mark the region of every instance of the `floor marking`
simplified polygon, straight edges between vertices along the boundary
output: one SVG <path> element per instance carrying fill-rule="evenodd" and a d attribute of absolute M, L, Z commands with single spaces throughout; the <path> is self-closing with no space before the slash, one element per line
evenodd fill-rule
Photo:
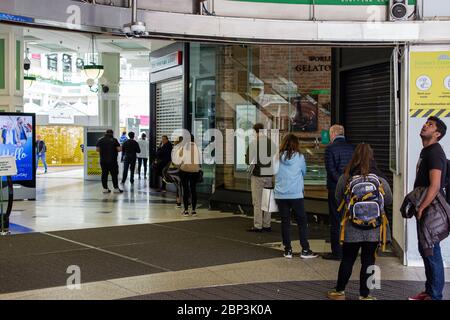
<path fill-rule="evenodd" d="M 115 256 L 134 262 L 138 263 L 154 268 L 169 272 L 174 270 L 169 269 L 149 263 L 142 261 L 137 258 L 134 258 L 110 251 L 98 247 L 92 246 L 87 244 L 72 240 L 62 237 L 49 233 L 45 232 L 42 232 L 42 234 L 65 241 L 73 243 L 84 247 L 98 251 Z"/>

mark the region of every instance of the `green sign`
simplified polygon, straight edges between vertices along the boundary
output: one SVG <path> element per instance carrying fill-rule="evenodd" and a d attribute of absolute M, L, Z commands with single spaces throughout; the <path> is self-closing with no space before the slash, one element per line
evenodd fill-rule
<path fill-rule="evenodd" d="M 324 144 L 328 144 L 330 143 L 330 139 L 329 130 L 322 130 L 321 133 L 321 143 Z"/>
<path fill-rule="evenodd" d="M 330 94 L 330 90 L 328 89 L 317 89 L 315 90 L 311 90 L 310 94 L 313 95 L 328 95 Z"/>
<path fill-rule="evenodd" d="M 22 81 L 21 76 L 21 68 L 22 70 L 21 61 L 22 50 L 21 47 L 21 43 L 20 41 L 16 41 L 16 90 L 19 91 L 21 90 L 21 85 Z"/>
<path fill-rule="evenodd" d="M 363 5 L 367 6 L 372 5 L 387 5 L 389 2 L 389 0 L 313 0 L 256 0 L 233 0 L 236 1 L 246 2 L 269 3 L 288 4 L 292 4 L 313 5 L 311 4 L 320 5 Z M 408 5 L 415 5 L 417 0 L 408 0 Z"/>
<path fill-rule="evenodd" d="M 0 39 L 0 89 L 5 89 L 5 77 L 6 73 L 5 66 L 5 41 L 4 39 Z"/>

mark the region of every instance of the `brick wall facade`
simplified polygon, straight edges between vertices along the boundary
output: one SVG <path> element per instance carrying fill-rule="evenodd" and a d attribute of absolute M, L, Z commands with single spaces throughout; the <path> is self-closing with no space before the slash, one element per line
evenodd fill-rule
<path fill-rule="evenodd" d="M 317 111 L 317 130 L 310 132 L 297 131 L 296 133 L 306 145 L 317 146 L 313 144 L 315 138 L 321 138 L 321 130 L 328 130 L 330 123 L 331 58 L 331 48 L 325 47 L 305 47 L 271 46 L 267 45 L 246 47 L 232 45 L 220 47 L 217 52 L 217 62 L 216 127 L 225 135 L 225 129 L 235 129 L 235 113 L 236 105 L 249 104 L 257 105 L 260 111 L 258 121 L 265 123 L 266 127 L 280 129 L 282 135 L 289 132 L 289 127 L 296 109 L 294 100 L 296 96 L 302 96 L 302 101 L 306 101 L 307 95 L 316 100 L 318 104 L 307 104 L 307 110 Z M 234 165 L 216 165 L 216 186 L 223 186 L 228 189 L 249 190 L 249 181 L 246 174 L 235 172 Z M 315 159 L 311 158 L 306 160 L 318 162 L 323 161 L 320 157 L 321 152 L 317 152 L 320 158 Z M 251 72 L 255 77 L 253 83 L 249 83 L 249 76 Z M 228 141 L 224 138 L 225 144 L 234 144 L 234 141 Z M 306 108 L 302 105 L 303 113 Z M 323 145 L 318 147 L 323 150 Z"/>

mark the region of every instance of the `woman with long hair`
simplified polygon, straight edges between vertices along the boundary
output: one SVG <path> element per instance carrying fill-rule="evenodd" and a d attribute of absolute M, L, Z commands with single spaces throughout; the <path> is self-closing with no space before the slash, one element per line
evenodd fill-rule
<path fill-rule="evenodd" d="M 304 208 L 304 177 L 306 173 L 306 164 L 304 156 L 300 153 L 300 146 L 298 137 L 293 134 L 288 134 L 283 139 L 280 150 L 278 169 L 275 180 L 274 196 L 282 219 L 282 237 L 284 248 L 284 256 L 287 258 L 292 258 L 292 249 L 290 236 L 291 210 L 294 210 L 297 220 L 300 242 L 302 249 L 299 257 L 306 259 L 309 258 L 316 258 L 318 255 L 311 251 L 308 239 L 308 230 L 307 217 Z"/>
<path fill-rule="evenodd" d="M 373 272 L 368 268 L 375 265 L 376 252 L 380 243 L 390 241 L 390 231 L 388 225 L 379 225 L 375 224 L 371 227 L 363 227 L 351 221 L 347 221 L 348 216 L 344 215 L 342 227 L 343 229 L 343 254 L 339 269 L 337 284 L 334 290 L 328 292 L 328 298 L 335 300 L 345 300 L 345 288 L 351 276 L 353 267 L 358 255 L 360 248 L 361 250 L 360 295 L 359 300 L 375 300 L 375 298 L 369 295 L 370 291 L 367 284 L 367 280 Z M 355 201 L 353 195 L 349 202 L 349 195 L 355 194 L 357 191 L 356 187 L 349 190 L 349 183 L 352 181 L 369 181 L 366 179 L 371 179 L 372 183 L 366 185 L 370 190 L 370 185 L 375 185 L 379 181 L 381 187 L 375 193 L 369 193 L 367 197 L 357 200 L 359 205 L 371 196 L 369 195 L 379 194 L 385 206 L 392 204 L 392 193 L 388 183 L 378 169 L 375 162 L 373 151 L 369 144 L 361 143 L 356 148 L 352 157 L 343 174 L 339 179 L 336 189 L 336 200 L 338 204 L 340 203 L 349 207 L 349 203 Z M 382 234 L 380 228 L 385 228 L 386 239 L 382 239 Z M 381 200 L 372 200 L 372 205 L 376 202 Z M 385 210 L 381 206 L 380 211 Z M 385 219 L 382 215 L 380 219 Z M 367 188 L 364 192 L 368 192 Z"/>

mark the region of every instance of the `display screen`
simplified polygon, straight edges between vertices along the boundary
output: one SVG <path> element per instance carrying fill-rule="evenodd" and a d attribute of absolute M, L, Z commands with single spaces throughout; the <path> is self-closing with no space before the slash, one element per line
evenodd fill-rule
<path fill-rule="evenodd" d="M 1 131 L 0 140 L 0 156 L 15 156 L 18 171 L 17 175 L 12 177 L 12 181 L 30 181 L 34 180 L 34 146 L 33 135 L 34 125 L 33 118 L 30 114 L 24 115 L 19 113 L 15 114 L 0 114 L 0 127 Z"/>
<path fill-rule="evenodd" d="M 98 140 L 104 136 L 105 136 L 105 132 L 87 132 L 87 147 L 95 147 L 97 144 Z"/>

